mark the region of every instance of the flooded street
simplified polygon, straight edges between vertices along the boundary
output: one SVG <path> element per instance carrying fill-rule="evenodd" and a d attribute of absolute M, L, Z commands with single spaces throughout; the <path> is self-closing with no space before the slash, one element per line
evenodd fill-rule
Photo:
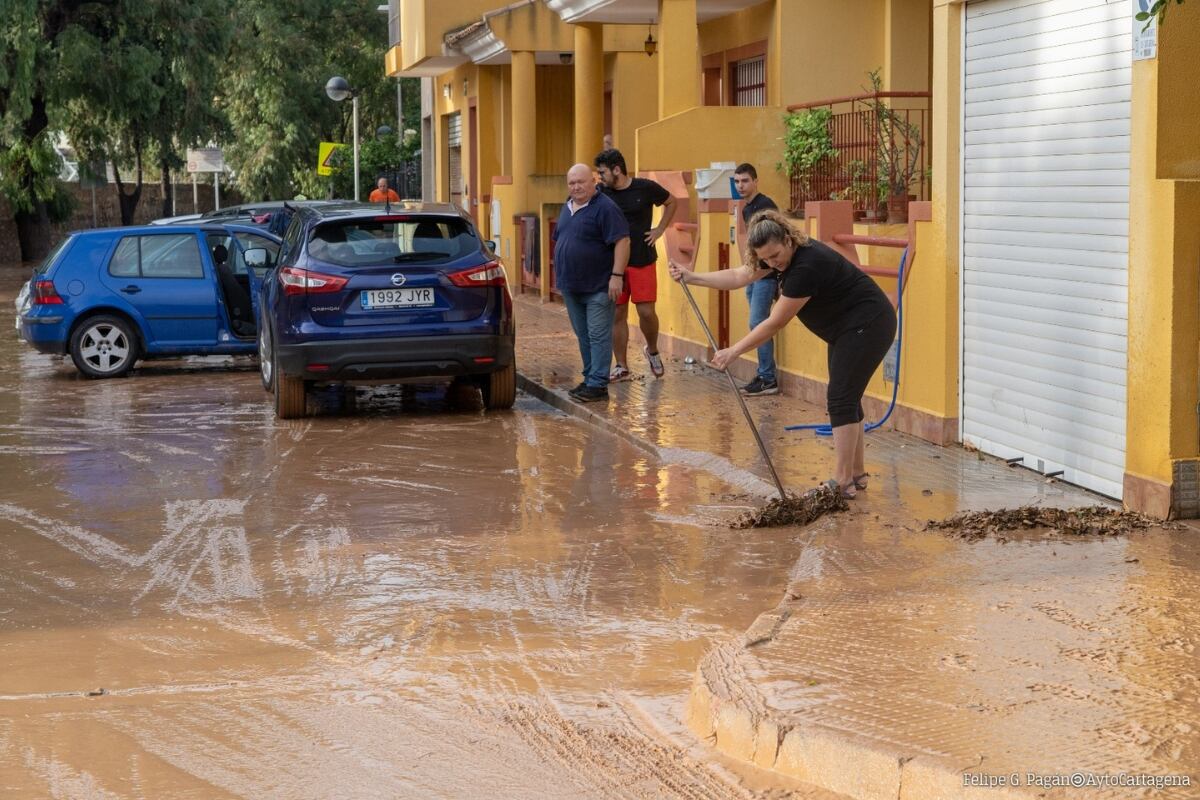
<path fill-rule="evenodd" d="M 295 423 L 276 421 L 252 358 L 145 361 L 126 379 L 86 381 L 66 358 L 41 355 L 11 337 L 0 363 L 0 798 L 407 798 L 972 798 L 962 773 L 1022 775 L 1022 798 L 1193 798 L 1200 777 L 1199 544 L 1194 523 L 1108 536 L 989 530 L 972 537 L 926 529 L 926 523 L 966 509 L 1112 507 L 1097 495 L 959 447 L 939 448 L 891 430 L 867 438 L 870 490 L 808 526 L 733 530 L 727 525 L 772 491 L 722 376 L 671 362 L 668 380 L 619 383 L 612 403 L 579 408 L 554 388 L 575 380 L 576 355 L 561 308 L 520 300 L 524 384 L 552 405 L 522 394 L 511 412 L 484 414 L 477 393 L 388 387 L 319 393 L 315 416 Z M 781 395 L 752 406 L 787 487 L 805 488 L 831 468 L 830 442 L 781 430 L 784 421 L 816 415 L 798 399 Z M 1082 770 L 1093 776 L 1128 773 L 1189 780 L 1146 791 L 1126 786 L 1047 792 L 1035 779 Z M 12 301 L 27 270 L 0 267 L 0 329 L 12 332 Z"/>
<path fill-rule="evenodd" d="M 648 455 L 523 396 L 512 413 L 485 414 L 470 402 L 448 402 L 441 391 L 362 390 L 351 413 L 327 413 L 296 424 L 275 421 L 251 360 L 195 359 L 143 363 L 127 380 L 85 381 L 64 358 L 37 354 L 13 338 L 13 296 L 27 272 L 11 267 L 0 272 L 0 324 L 10 343 L 0 354 L 0 558 L 0 795 L 8 797 L 743 797 L 761 793 L 766 779 L 729 767 L 683 731 L 684 706 L 693 672 L 704 653 L 777 602 L 801 548 L 798 531 L 732 531 L 709 525 L 729 487 L 699 471 L 658 465 Z"/>

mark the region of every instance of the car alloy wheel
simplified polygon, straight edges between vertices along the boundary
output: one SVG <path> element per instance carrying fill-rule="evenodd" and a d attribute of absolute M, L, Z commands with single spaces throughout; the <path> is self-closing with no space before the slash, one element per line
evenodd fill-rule
<path fill-rule="evenodd" d="M 101 316 L 86 321 L 74 335 L 71 342 L 71 356 L 77 368 L 87 376 L 97 378 L 117 377 L 127 372 L 132 366 L 137 356 L 137 343 L 128 323 L 115 317 Z"/>
<path fill-rule="evenodd" d="M 269 392 L 273 390 L 274 367 L 272 350 L 268 331 L 260 324 L 258 338 L 258 353 L 260 364 L 260 375 L 263 388 Z"/>

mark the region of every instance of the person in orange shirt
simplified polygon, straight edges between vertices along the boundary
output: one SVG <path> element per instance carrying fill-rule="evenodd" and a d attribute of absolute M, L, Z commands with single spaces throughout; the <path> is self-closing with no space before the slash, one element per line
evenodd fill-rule
<path fill-rule="evenodd" d="M 370 193 L 369 198 L 369 202 L 375 203 L 394 202 L 399 202 L 401 197 L 393 190 L 389 188 L 387 178 L 382 177 L 377 180 L 377 188 Z"/>

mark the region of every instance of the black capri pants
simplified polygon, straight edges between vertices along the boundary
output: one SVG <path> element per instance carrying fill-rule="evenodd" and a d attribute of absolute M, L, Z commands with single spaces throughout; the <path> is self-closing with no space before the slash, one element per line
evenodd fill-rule
<path fill-rule="evenodd" d="M 828 344 L 828 365 L 829 377 L 827 405 L 831 426 L 835 427 L 862 422 L 865 417 L 861 401 L 871 378 L 885 357 L 894 340 L 898 321 L 893 309 L 889 307 L 864 326 L 846 331 Z"/>

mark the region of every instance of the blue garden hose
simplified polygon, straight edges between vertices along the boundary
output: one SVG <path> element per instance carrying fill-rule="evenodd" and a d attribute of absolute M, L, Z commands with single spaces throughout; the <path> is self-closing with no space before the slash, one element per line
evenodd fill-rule
<path fill-rule="evenodd" d="M 893 392 L 890 404 L 883 418 L 876 422 L 866 424 L 864 430 L 869 433 L 885 424 L 892 414 L 896 404 L 900 377 L 903 327 L 903 301 L 905 264 L 909 250 L 906 248 L 902 253 L 897 278 L 897 331 L 895 377 L 893 384 Z M 828 422 L 818 424 L 801 424 L 784 427 L 786 431 L 805 430 L 814 430 L 818 436 L 832 436 L 832 427 Z"/>

